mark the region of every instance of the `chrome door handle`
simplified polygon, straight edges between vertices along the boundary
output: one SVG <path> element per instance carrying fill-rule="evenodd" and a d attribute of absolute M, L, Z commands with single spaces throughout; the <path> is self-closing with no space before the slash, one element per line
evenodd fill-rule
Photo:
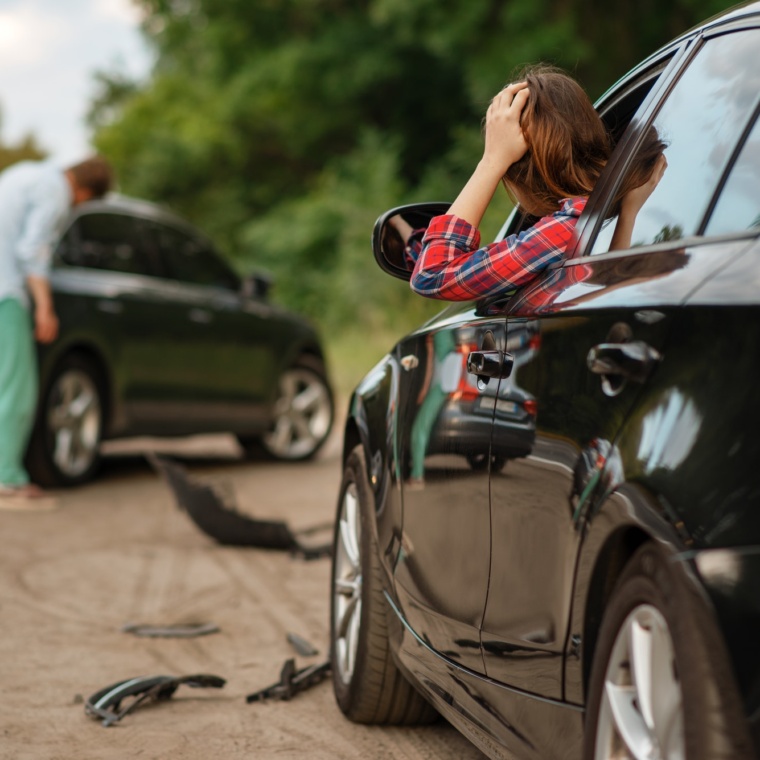
<path fill-rule="evenodd" d="M 208 324 L 212 321 L 213 317 L 211 313 L 205 310 L 197 308 L 194 308 L 189 311 L 188 316 L 190 320 L 196 323 L 201 324 Z"/>
<path fill-rule="evenodd" d="M 468 355 L 467 364 L 467 369 L 468 373 L 487 378 L 508 378 L 512 371 L 514 362 L 514 358 L 511 354 L 495 350 L 491 351 L 482 351 L 472 352 Z"/>
<path fill-rule="evenodd" d="M 116 300 L 102 299 L 97 302 L 97 309 L 104 313 L 113 314 L 121 314 L 124 309 L 124 304 Z"/>
<path fill-rule="evenodd" d="M 662 358 L 659 352 L 642 341 L 634 341 L 626 343 L 602 343 L 591 348 L 587 357 L 587 366 L 592 373 L 604 376 L 615 376 L 641 383 L 645 382 L 654 367 Z"/>

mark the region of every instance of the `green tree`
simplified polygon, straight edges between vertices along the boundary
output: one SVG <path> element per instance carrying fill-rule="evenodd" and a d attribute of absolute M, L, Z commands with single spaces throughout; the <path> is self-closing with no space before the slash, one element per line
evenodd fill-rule
<path fill-rule="evenodd" d="M 123 191 L 167 204 L 206 230 L 241 268 L 266 267 L 277 277 L 279 299 L 333 328 L 349 321 L 371 326 L 395 323 L 402 315 L 414 320 L 428 308 L 402 282 L 379 276 L 367 243 L 374 219 L 389 206 L 417 200 L 451 200 L 479 157 L 482 145 L 479 124 L 491 97 L 525 63 L 545 59 L 573 71 L 593 97 L 661 43 L 727 5 L 721 0 L 644 0 L 635 6 L 602 4 L 602 0 L 457 0 L 444 4 L 427 0 L 137 0 L 145 12 L 144 30 L 156 48 L 156 65 L 148 82 L 138 86 L 116 73 L 102 74 L 91 114 L 96 146 L 116 164 Z M 506 200 L 492 212 L 486 237 L 497 229 L 508 208 Z"/>
<path fill-rule="evenodd" d="M 0 171 L 13 164 L 23 160 L 39 160 L 45 158 L 47 154 L 38 144 L 36 139 L 33 134 L 28 134 L 15 144 L 5 143 L 0 137 Z M 2 132 L 2 120 L 0 111 L 0 136 Z"/>

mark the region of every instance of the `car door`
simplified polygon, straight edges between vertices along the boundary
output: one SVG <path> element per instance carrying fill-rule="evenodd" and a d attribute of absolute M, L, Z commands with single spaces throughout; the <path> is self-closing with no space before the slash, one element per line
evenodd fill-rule
<path fill-rule="evenodd" d="M 402 341 L 395 349 L 401 370 L 399 398 L 399 455 L 402 466 L 403 529 L 399 554 L 395 569 L 396 592 L 405 618 L 418 636 L 439 652 L 472 670 L 483 671 L 479 637 L 488 583 L 490 543 L 489 485 L 490 439 L 499 375 L 498 358 L 505 345 L 505 319 L 479 316 L 472 303 L 450 307 L 423 328 Z M 467 359 L 472 352 L 489 352 L 485 357 L 496 358 L 497 364 L 480 377 L 467 371 Z"/>
<path fill-rule="evenodd" d="M 536 442 L 531 454 L 491 477 L 492 561 L 482 640 L 487 675 L 495 679 L 546 697 L 565 698 L 564 655 L 578 661 L 578 631 L 569 631 L 575 569 L 591 495 L 602 471 L 621 467 L 615 436 L 666 355 L 679 308 L 690 292 L 720 267 L 720 258 L 739 256 L 748 244 L 742 240 L 723 241 L 719 258 L 700 234 L 702 221 L 757 101 L 758 81 L 742 82 L 759 54 L 756 30 L 704 40 L 655 115 L 653 124 L 667 141 L 668 171 L 636 219 L 630 250 L 607 252 L 615 220 L 600 229 L 601 220 L 610 214 L 610 197 L 621 176 L 607 177 L 605 191 L 590 198 L 588 220 L 599 219 L 592 246 L 582 243 L 579 254 L 545 275 L 541 282 L 521 293 L 508 307 L 508 338 L 530 325 L 538 337 L 531 359 L 518 368 L 512 380 L 532 395 L 536 405 Z M 633 149 L 650 124 L 642 121 L 627 143 Z"/>
<path fill-rule="evenodd" d="M 238 278 L 214 251 L 210 243 L 191 229 L 157 221 L 149 221 L 145 230 L 164 267 L 167 308 L 170 309 L 185 397 L 188 403 L 174 405 L 173 424 L 201 429 L 260 429 L 265 426 L 281 363 L 276 353 L 278 337 L 272 318 L 273 308 L 263 300 L 243 295 Z"/>
<path fill-rule="evenodd" d="M 70 342 L 94 342 L 111 361 L 109 371 L 113 378 L 117 398 L 124 402 L 114 423 L 117 430 L 139 424 L 138 408 L 145 405 L 153 406 L 175 389 L 177 369 L 173 338 L 165 310 L 161 283 L 140 234 L 140 219 L 131 214 L 96 206 L 89 210 L 85 210 L 76 217 L 58 247 L 53 278 L 57 306 L 64 322 L 62 329 Z"/>

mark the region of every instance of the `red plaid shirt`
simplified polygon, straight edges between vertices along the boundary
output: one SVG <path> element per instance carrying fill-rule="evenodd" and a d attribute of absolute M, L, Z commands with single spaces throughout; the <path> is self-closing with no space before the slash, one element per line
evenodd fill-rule
<path fill-rule="evenodd" d="M 480 232 L 462 218 L 451 215 L 434 217 L 420 243 L 413 234 L 407 249 L 407 259 L 415 264 L 410 284 L 415 292 L 425 297 L 455 301 L 465 301 L 512 290 L 529 282 L 550 265 L 562 260 L 577 220 L 585 206 L 586 198 L 578 197 L 563 200 L 560 210 L 549 216 L 544 217 L 529 229 L 480 248 Z"/>

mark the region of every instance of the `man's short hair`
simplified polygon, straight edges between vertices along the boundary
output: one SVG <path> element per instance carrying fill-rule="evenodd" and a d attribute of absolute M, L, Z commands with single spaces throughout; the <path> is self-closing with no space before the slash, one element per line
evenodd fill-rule
<path fill-rule="evenodd" d="M 111 188 L 113 180 L 113 171 L 109 163 L 103 157 L 95 156 L 70 167 L 67 171 L 72 175 L 78 186 L 89 189 L 94 199 L 102 198 Z"/>

